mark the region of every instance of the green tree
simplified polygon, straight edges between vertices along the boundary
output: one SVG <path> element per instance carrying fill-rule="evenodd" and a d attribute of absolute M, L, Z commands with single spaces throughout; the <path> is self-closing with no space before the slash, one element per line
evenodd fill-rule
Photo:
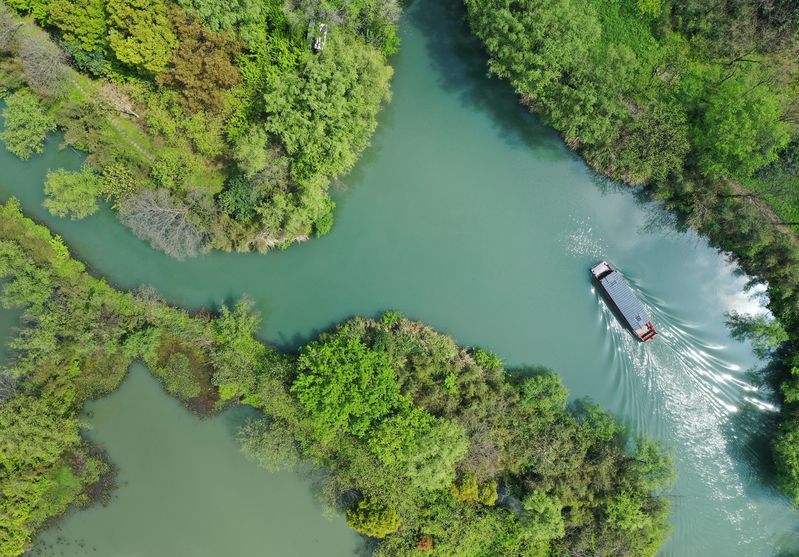
<path fill-rule="evenodd" d="M 171 14 L 174 29 L 179 41 L 179 46 L 175 49 L 169 65 L 157 78 L 159 84 L 172 87 L 179 91 L 186 109 L 191 112 L 207 110 L 213 113 L 220 113 L 225 109 L 225 93 L 240 83 L 243 78 L 234 63 L 241 50 L 240 45 L 226 34 L 216 33 L 202 26 L 197 18 L 173 6 Z"/>
<path fill-rule="evenodd" d="M 708 102 L 701 121 L 693 133 L 699 154 L 699 164 L 710 177 L 748 177 L 764 166 L 776 160 L 778 151 L 787 145 L 790 139 L 788 124 L 782 120 L 781 98 L 767 86 L 751 82 L 756 78 L 745 75 L 739 78 L 727 79 L 710 92 Z"/>
<path fill-rule="evenodd" d="M 248 420 L 237 433 L 237 437 L 242 445 L 242 451 L 252 460 L 268 471 L 277 472 L 291 469 L 299 463 L 300 459 L 296 441 L 284 424 L 277 424 L 266 418 L 254 420 Z"/>
<path fill-rule="evenodd" d="M 466 0 L 466 5 L 469 10 L 469 20 L 473 30 L 484 42 L 490 56 L 489 69 L 495 75 L 509 80 L 520 94 L 554 107 L 556 95 L 567 94 L 563 86 L 567 78 L 589 63 L 589 55 L 602 33 L 593 8 L 588 3 L 571 0 L 518 1 L 508 0 Z"/>
<path fill-rule="evenodd" d="M 525 535 L 537 542 L 545 542 L 562 537 L 565 530 L 565 523 L 562 513 L 562 505 L 559 500 L 540 491 L 535 491 L 524 498 L 522 506 L 524 510 L 522 517 Z"/>
<path fill-rule="evenodd" d="M 340 430 L 362 438 L 374 424 L 391 412 L 399 401 L 399 388 L 395 372 L 385 352 L 373 351 L 357 338 L 350 337 L 345 330 L 340 330 L 308 345 L 304 348 L 298 360 L 300 372 L 292 386 L 292 390 L 306 409 L 310 412 L 316 424 L 319 436 L 326 442 L 332 441 Z"/>
<path fill-rule="evenodd" d="M 8 150 L 23 160 L 28 160 L 32 155 L 43 152 L 43 143 L 47 133 L 55 129 L 56 123 L 52 116 L 46 112 L 36 97 L 27 89 L 22 89 L 9 96 L 6 100 L 6 106 L 3 111 L 4 129 L 0 136 Z"/>
<path fill-rule="evenodd" d="M 753 351 L 761 358 L 765 358 L 790 338 L 777 319 L 762 314 L 754 315 L 741 314 L 733 310 L 726 315 L 726 323 L 732 337 L 739 341 L 751 341 Z"/>
<path fill-rule="evenodd" d="M 401 524 L 401 519 L 397 512 L 387 507 L 378 501 L 373 499 L 363 499 L 346 511 L 346 517 L 348 525 L 355 530 L 367 536 L 375 538 L 383 538 L 397 531 Z"/>
<path fill-rule="evenodd" d="M 106 45 L 107 27 L 107 18 L 105 10 L 106 0 L 50 0 L 48 5 L 50 23 L 57 27 L 62 31 L 64 39 L 68 41 L 78 41 L 82 49 L 86 51 L 95 51 Z"/>
<path fill-rule="evenodd" d="M 99 208 L 97 200 L 103 189 L 103 179 L 94 172 L 85 164 L 79 172 L 71 172 L 61 169 L 48 171 L 45 181 L 44 189 L 46 197 L 44 204 L 51 214 L 61 217 L 69 217 L 74 220 L 84 218 L 95 213 Z"/>
<path fill-rule="evenodd" d="M 674 480 L 675 472 L 672 459 L 668 454 L 664 452 L 663 448 L 651 439 L 641 436 L 636 443 L 636 449 L 633 455 L 634 468 L 637 480 L 645 490 L 652 491 L 665 488 Z"/>
<path fill-rule="evenodd" d="M 226 187 L 219 195 L 218 200 L 220 208 L 241 223 L 251 223 L 257 214 L 257 210 L 260 205 L 262 195 L 254 185 L 243 176 L 235 176 L 227 182 Z"/>
<path fill-rule="evenodd" d="M 467 452 L 469 442 L 463 427 L 453 421 L 439 418 L 434 423 L 431 427 L 417 438 L 415 445 L 408 455 L 406 467 L 406 475 L 413 486 L 426 490 L 446 489 L 455 479 L 455 467 Z"/>
<path fill-rule="evenodd" d="M 386 65 L 378 52 L 342 35 L 334 34 L 323 52 L 317 55 L 305 54 L 296 72 L 287 75 L 277 74 L 269 76 L 265 104 L 268 115 L 267 130 L 278 137 L 292 159 L 291 174 L 300 184 L 318 175 L 332 176 L 340 174 L 351 169 L 360 153 L 365 149 L 376 126 L 376 117 L 381 105 L 389 96 L 388 87 L 392 69 Z"/>
<path fill-rule="evenodd" d="M 267 19 L 273 17 L 275 12 L 281 13 L 278 1 L 272 0 L 178 0 L 178 4 L 186 10 L 200 16 L 207 27 L 216 32 L 229 31 L 237 28 L 239 36 L 254 48 L 265 40 L 267 28 Z"/>
<path fill-rule="evenodd" d="M 164 71 L 171 59 L 173 51 L 179 44 L 171 26 L 167 5 L 163 0 L 109 0 L 106 5 L 108 16 L 109 31 L 108 36 L 109 44 L 120 61 L 147 73 L 158 74 Z"/>
<path fill-rule="evenodd" d="M 214 366 L 213 382 L 227 398 L 244 395 L 253 391 L 256 385 L 257 376 L 261 370 L 267 351 L 266 347 L 255 339 L 260 322 L 259 317 L 252 312 L 252 303 L 247 300 L 241 300 L 232 311 L 223 305 L 219 316 L 212 324 L 214 343 L 211 353 Z"/>
<path fill-rule="evenodd" d="M 620 142 L 620 147 L 617 155 L 620 169 L 623 174 L 618 176 L 631 184 L 643 184 L 651 181 L 664 182 L 670 175 L 681 173 L 690 148 L 687 119 L 681 108 L 662 103 L 656 103 L 640 111 L 628 126 Z"/>

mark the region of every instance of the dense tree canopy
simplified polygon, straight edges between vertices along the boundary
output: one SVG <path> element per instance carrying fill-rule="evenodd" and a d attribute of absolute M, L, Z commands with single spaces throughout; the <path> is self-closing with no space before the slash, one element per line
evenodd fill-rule
<path fill-rule="evenodd" d="M 108 31 L 105 0 L 53 0 L 48 5 L 50 22 L 61 30 L 65 39 L 69 41 L 75 40 L 79 42 L 82 49 L 89 51 L 94 51 L 100 49 L 106 44 Z"/>
<path fill-rule="evenodd" d="M 225 108 L 224 100 L 226 92 L 241 82 L 242 78 L 238 69 L 235 65 L 235 61 L 240 52 L 240 46 L 227 35 L 214 32 L 202 26 L 197 18 L 175 8 L 171 13 L 175 31 L 179 41 L 179 47 L 175 50 L 169 66 L 157 79 L 160 84 L 176 88 L 182 96 L 186 110 L 190 112 L 195 112 L 206 109 L 212 112 L 220 112 Z"/>
<path fill-rule="evenodd" d="M 161 0 L 109 0 L 106 5 L 109 28 L 109 44 L 120 61 L 135 67 L 142 71 L 157 74 L 163 71 L 171 59 L 173 50 L 177 47 L 178 42 L 170 23 L 167 4 Z"/>
<path fill-rule="evenodd" d="M 298 398 L 318 423 L 320 436 L 332 439 L 338 432 L 343 431 L 358 436 L 363 436 L 382 418 L 390 412 L 399 401 L 399 390 L 394 370 L 385 354 L 371 350 L 361 342 L 344 334 L 338 334 L 332 339 L 313 343 L 305 348 L 299 359 L 299 364 L 304 371 L 295 382 L 292 388 Z"/>
<path fill-rule="evenodd" d="M 104 190 L 126 223 L 156 248 L 178 257 L 195 254 L 202 248 L 267 251 L 327 233 L 332 228 L 334 205 L 327 192 L 330 181 L 351 169 L 373 135 L 379 109 L 388 98 L 391 70 L 386 58 L 397 50 L 396 22 L 400 12 L 396 0 L 238 0 L 232 3 L 215 0 L 17 0 L 8 4 L 20 14 L 31 14 L 51 35 L 5 12 L 0 15 L 0 51 L 10 94 L 28 85 L 65 133 L 66 143 L 89 153 L 88 163 L 97 176 L 126 176 L 124 191 L 107 182 Z M 152 218 L 152 202 L 175 209 L 174 219 Z M 326 39 L 320 48 L 313 48 L 314 38 L 323 28 Z"/>
<path fill-rule="evenodd" d="M 278 137 L 293 160 L 291 171 L 294 178 L 302 182 L 318 175 L 337 175 L 350 170 L 365 147 L 376 125 L 376 115 L 382 103 L 386 100 L 391 70 L 383 64 L 378 52 L 368 48 L 354 48 L 351 42 L 336 38 L 331 40 L 327 48 L 317 56 L 305 55 L 294 74 L 269 76 L 268 92 L 265 96 L 265 109 L 270 116 L 267 122 L 267 129 Z"/>

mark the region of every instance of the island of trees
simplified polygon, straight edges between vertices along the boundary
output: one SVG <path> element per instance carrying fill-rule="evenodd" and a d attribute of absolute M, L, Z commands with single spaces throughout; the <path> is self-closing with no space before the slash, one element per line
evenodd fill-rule
<path fill-rule="evenodd" d="M 3 306 L 22 309 L 21 326 L 11 344 L 12 356 L 0 375 L 0 555 L 15 556 L 27 550 L 38 528 L 73 505 L 85 505 L 101 496 L 112 485 L 109 463 L 80 433 L 78 414 L 85 401 L 108 394 L 119 385 L 132 361 L 141 359 L 169 392 L 197 413 L 208 414 L 240 402 L 262 410 L 262 416 L 245 424 L 239 433 L 244 452 L 269 470 L 285 469 L 301 462 L 318 470 L 321 500 L 329 507 L 345 515 L 350 526 L 371 540 L 375 557 L 435 555 L 445 556 L 654 555 L 668 531 L 668 503 L 664 493 L 674 473 L 669 458 L 651 439 L 630 437 L 615 419 L 587 399 L 569 403 L 566 390 L 554 373 L 539 369 L 505 371 L 498 357 L 481 349 L 458 346 L 451 338 L 391 311 L 376 319 L 355 318 L 324 334 L 294 354 L 279 353 L 254 338 L 259 322 L 245 301 L 220 311 L 191 313 L 167 305 L 151 290 L 120 292 L 89 273 L 47 229 L 25 217 L 13 199 L 0 207 L 0 279 Z"/>
<path fill-rule="evenodd" d="M 381 104 L 388 99 L 391 69 L 386 60 L 399 47 L 395 26 L 400 10 L 394 0 L 11 0 L 0 5 L 0 95 L 5 97 L 3 142 L 9 150 L 24 159 L 41 150 L 46 133 L 57 128 L 63 131 L 65 144 L 89 153 L 84 168 L 78 172 L 57 171 L 46 179 L 47 208 L 56 215 L 82 218 L 95 212 L 102 197 L 112 203 L 122 221 L 157 248 L 179 258 L 207 249 L 266 251 L 330 231 L 334 204 L 327 193 L 331 180 L 350 170 L 369 142 Z"/>
<path fill-rule="evenodd" d="M 730 315 L 733 335 L 750 338 L 761 356 L 774 356 L 776 371 L 768 379 L 781 385 L 783 423 L 774 449 L 782 487 L 799 503 L 799 241 L 799 65 L 799 8 L 793 0 L 465 0 L 469 23 L 487 49 L 489 72 L 512 83 L 522 102 L 560 132 L 569 146 L 579 151 L 594 170 L 631 184 L 642 185 L 725 251 L 733 253 L 746 271 L 768 285 L 769 306 L 776 320 Z"/>

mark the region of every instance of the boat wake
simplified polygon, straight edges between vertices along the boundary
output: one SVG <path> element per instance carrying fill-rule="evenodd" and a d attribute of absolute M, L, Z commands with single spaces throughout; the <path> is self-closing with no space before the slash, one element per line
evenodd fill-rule
<path fill-rule="evenodd" d="M 692 497 L 710 498 L 714 503 L 702 503 L 713 509 L 742 534 L 768 530 L 742 526 L 744 522 L 767 520 L 743 494 L 755 473 L 741 456 L 739 439 L 752 432 L 736 431 L 740 421 L 734 418 L 741 412 L 774 412 L 778 410 L 769 399 L 769 393 L 762 393 L 748 378 L 747 371 L 730 359 L 730 346 L 704 337 L 705 327 L 678 316 L 663 302 L 630 280 L 631 287 L 653 317 L 658 336 L 653 342 L 641 343 L 622 325 L 604 298 L 592 287 L 599 309 L 599 318 L 607 332 L 607 355 L 617 398 L 614 406 L 631 421 L 634 431 L 644 432 L 680 449 L 675 456 L 682 477 L 675 488 L 673 505 L 677 510 Z M 681 519 L 691 514 L 676 512 L 675 535 L 686 536 L 696 525 L 682 523 Z M 648 397 L 631 396 L 642 388 Z M 690 489 L 698 483 L 704 484 L 701 490 Z M 742 545 L 756 540 L 740 539 Z M 693 548 L 696 554 L 701 554 L 701 548 Z"/>

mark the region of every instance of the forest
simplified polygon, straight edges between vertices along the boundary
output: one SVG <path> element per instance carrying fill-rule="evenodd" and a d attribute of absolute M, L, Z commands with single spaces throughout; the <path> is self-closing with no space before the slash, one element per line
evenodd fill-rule
<path fill-rule="evenodd" d="M 263 252 L 327 233 L 332 228 L 334 203 L 328 194 L 331 182 L 350 170 L 369 143 L 381 105 L 388 100 L 392 70 L 386 59 L 399 48 L 395 25 L 401 12 L 396 0 L 106 0 L 8 0 L 0 4 L 0 98 L 5 98 L 3 143 L 23 160 L 40 151 L 48 131 L 63 130 L 65 144 L 89 154 L 80 172 L 55 172 L 46 180 L 47 208 L 56 215 L 79 219 L 97 212 L 101 200 L 109 201 L 125 224 L 155 247 L 179 259 L 210 249 Z"/>
<path fill-rule="evenodd" d="M 250 405 L 262 411 L 238 432 L 243 452 L 270 472 L 298 466 L 315 470 L 318 496 L 326 507 L 345 516 L 348 524 L 368 539 L 376 556 L 438 555 L 443 556 L 654 555 L 668 532 L 668 501 L 664 495 L 674 477 L 671 459 L 655 442 L 643 437 L 634 438 L 611 416 L 589 400 L 570 401 L 557 375 L 546 369 L 504 370 L 498 356 L 479 348 L 458 346 L 453 339 L 390 310 L 376 319 L 354 318 L 325 333 L 294 353 L 279 353 L 254 337 L 260 321 L 246 300 L 215 312 L 203 310 L 192 314 L 164 303 L 149 288 L 125 293 L 90 275 L 83 264 L 72 258 L 62 240 L 23 215 L 14 199 L 0 206 L 0 281 L 3 306 L 24 311 L 11 347 L 12 355 L 0 374 L 0 555 L 21 555 L 44 523 L 71 507 L 92 504 L 114 487 L 108 459 L 81 437 L 79 412 L 85 401 L 107 395 L 120 384 L 133 360 L 143 361 L 167 391 L 201 416 L 221 411 L 236 403 Z"/>
<path fill-rule="evenodd" d="M 488 52 L 488 73 L 511 82 L 522 103 L 561 133 L 568 146 L 578 151 L 595 171 L 645 189 L 651 196 L 677 211 L 684 223 L 707 235 L 716 246 L 733 255 L 754 281 L 766 284 L 773 321 L 763 317 L 728 316 L 734 337 L 752 339 L 759 355 L 773 360 L 761 382 L 774 385 L 782 406 L 782 428 L 773 446 L 781 486 L 799 503 L 799 220 L 799 5 L 793 0 L 611 0 L 465 0 L 469 24 Z"/>

